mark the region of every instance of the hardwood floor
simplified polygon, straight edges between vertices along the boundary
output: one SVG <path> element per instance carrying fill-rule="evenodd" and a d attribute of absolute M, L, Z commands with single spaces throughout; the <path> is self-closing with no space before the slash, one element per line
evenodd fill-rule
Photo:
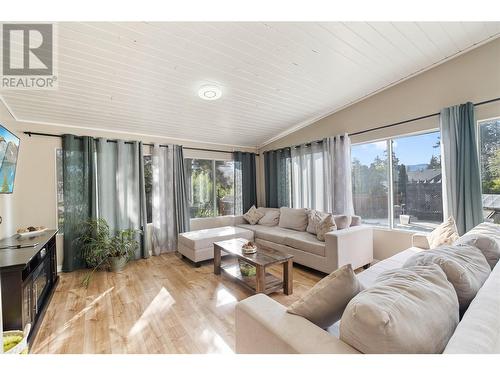
<path fill-rule="evenodd" d="M 213 275 L 213 262 L 205 262 L 199 269 L 195 267 L 171 253 L 129 263 L 122 273 L 96 272 L 87 290 L 80 285 L 84 272 L 63 273 L 31 349 L 31 353 L 232 353 L 234 349 L 234 310 L 236 302 L 251 295 L 244 288 L 224 275 Z M 293 295 L 287 296 L 280 291 L 270 295 L 285 306 L 292 303 L 325 275 L 299 266 L 294 266 Z M 282 266 L 271 268 L 272 273 L 281 277 Z"/>

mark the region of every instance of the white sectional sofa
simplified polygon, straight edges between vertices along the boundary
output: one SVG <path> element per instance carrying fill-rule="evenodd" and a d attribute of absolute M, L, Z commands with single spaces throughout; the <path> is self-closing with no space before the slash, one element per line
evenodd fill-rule
<path fill-rule="evenodd" d="M 324 330 L 302 317 L 287 313 L 285 306 L 262 294 L 258 294 L 239 302 L 236 307 L 236 353 L 326 353 L 349 354 L 359 353 L 357 350 L 338 338 L 338 322 L 331 326 L 328 330 Z M 443 353 L 500 353 L 500 262 L 498 262 L 470 305 L 455 330 Z M 376 264 L 356 276 L 366 289 L 373 285 L 378 275 L 385 271 L 400 268 L 412 255 L 426 250 L 419 247 L 414 246 Z M 493 224 L 483 223 L 468 233 L 486 233 L 500 241 L 500 226 Z M 415 244 L 426 246 L 425 235 L 415 236 Z"/>
<path fill-rule="evenodd" d="M 204 260 L 213 259 L 213 242 L 231 238 L 240 237 L 255 241 L 256 243 L 294 256 L 294 262 L 317 270 L 322 272 L 329 273 L 346 264 L 352 264 L 353 268 L 368 266 L 373 260 L 373 231 L 371 227 L 362 225 L 354 226 L 329 232 L 325 236 L 325 241 L 318 240 L 315 234 L 281 227 L 276 222 L 276 225 L 249 224 L 242 216 L 225 217 L 223 227 L 200 230 L 179 234 L 178 251 L 184 256 L 196 263 Z M 280 209 L 258 208 L 263 212 Z"/>

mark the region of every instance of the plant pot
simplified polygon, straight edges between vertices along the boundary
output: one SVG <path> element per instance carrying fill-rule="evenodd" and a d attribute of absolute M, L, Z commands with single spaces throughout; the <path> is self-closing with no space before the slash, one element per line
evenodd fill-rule
<path fill-rule="evenodd" d="M 410 215 L 405 215 L 401 214 L 399 218 L 400 218 L 400 224 L 402 225 L 406 225 L 410 224 Z"/>
<path fill-rule="evenodd" d="M 108 258 L 109 262 L 109 267 L 110 271 L 114 272 L 118 272 L 122 271 L 127 263 L 127 257 L 121 256 L 123 257 L 110 257 Z"/>

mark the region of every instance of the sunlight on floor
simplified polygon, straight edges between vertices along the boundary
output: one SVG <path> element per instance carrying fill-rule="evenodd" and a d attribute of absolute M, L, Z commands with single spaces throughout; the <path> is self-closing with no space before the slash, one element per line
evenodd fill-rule
<path fill-rule="evenodd" d="M 113 286 L 102 293 L 97 297 L 90 303 L 69 320 L 64 323 L 63 327 L 54 334 L 52 334 L 46 339 L 41 343 L 37 345 L 39 350 L 43 350 L 44 347 L 50 344 L 54 341 L 60 340 L 61 344 L 63 343 L 61 339 L 65 337 L 63 334 L 66 330 L 72 326 L 72 324 L 82 317 L 93 308 L 94 308 L 97 303 L 101 300 L 115 288 Z"/>
<path fill-rule="evenodd" d="M 128 334 L 128 338 L 134 336 L 141 332 L 153 318 L 153 317 L 157 317 L 161 314 L 165 314 L 175 303 L 174 299 L 166 289 L 163 286 L 158 293 L 145 310 L 139 319 L 135 323 L 130 330 Z"/>
<path fill-rule="evenodd" d="M 201 341 L 205 344 L 207 349 L 205 353 L 235 353 L 217 333 L 210 329 L 204 329 L 200 337 L 200 341 Z"/>
<path fill-rule="evenodd" d="M 237 300 L 227 289 L 223 288 L 219 288 L 216 292 L 216 307 L 218 307 L 231 303 L 237 302 Z"/>

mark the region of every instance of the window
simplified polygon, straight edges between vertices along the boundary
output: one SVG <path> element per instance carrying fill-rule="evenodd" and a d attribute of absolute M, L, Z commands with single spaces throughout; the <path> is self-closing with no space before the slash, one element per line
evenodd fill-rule
<path fill-rule="evenodd" d="M 352 174 L 353 198 L 354 208 L 356 214 L 361 216 L 365 223 L 374 225 L 389 226 L 388 203 L 389 186 L 388 182 L 389 174 L 389 169 L 387 157 L 388 143 L 385 141 L 377 142 L 351 146 Z"/>
<path fill-rule="evenodd" d="M 188 187 L 190 214 L 190 218 L 196 218 L 216 216 L 233 215 L 235 211 L 234 204 L 234 162 L 230 161 L 195 159 L 185 159 L 186 178 L 188 183 Z"/>
<path fill-rule="evenodd" d="M 364 222 L 369 224 L 402 229 L 425 231 L 430 231 L 443 221 L 442 185 L 440 145 L 440 132 L 432 132 L 424 134 L 394 138 L 384 141 L 355 145 L 351 148 L 352 166 L 353 200 L 355 212 L 362 217 Z"/>
<path fill-rule="evenodd" d="M 485 219 L 496 223 L 500 223 L 500 118 L 486 120 L 478 122 L 479 140 L 479 152 L 481 172 L 483 210 Z"/>
<path fill-rule="evenodd" d="M 146 203 L 147 223 L 152 223 L 152 185 L 153 181 L 152 170 L 152 155 L 144 155 L 144 171 L 145 187 Z"/>
<path fill-rule="evenodd" d="M 434 132 L 426 134 L 396 138 L 391 140 L 392 145 L 393 217 L 393 227 L 403 229 L 430 231 L 443 222 L 442 182 L 440 146 L 440 132 Z"/>

